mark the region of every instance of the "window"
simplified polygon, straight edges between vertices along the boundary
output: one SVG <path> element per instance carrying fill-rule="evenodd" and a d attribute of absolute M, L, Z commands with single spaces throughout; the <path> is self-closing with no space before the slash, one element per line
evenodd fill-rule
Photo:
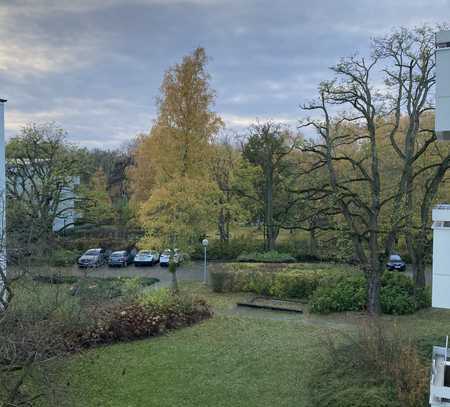
<path fill-rule="evenodd" d="M 440 43 L 437 43 L 436 46 L 438 48 L 450 48 L 450 42 L 444 42 Z"/>

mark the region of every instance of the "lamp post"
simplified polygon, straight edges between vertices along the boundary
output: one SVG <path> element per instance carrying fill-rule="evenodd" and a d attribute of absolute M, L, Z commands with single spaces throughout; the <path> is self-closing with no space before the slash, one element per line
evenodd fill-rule
<path fill-rule="evenodd" d="M 207 284 L 207 249 L 208 243 L 209 243 L 207 239 L 203 239 L 202 242 L 202 244 L 204 248 L 204 266 L 203 283 L 206 284 Z"/>

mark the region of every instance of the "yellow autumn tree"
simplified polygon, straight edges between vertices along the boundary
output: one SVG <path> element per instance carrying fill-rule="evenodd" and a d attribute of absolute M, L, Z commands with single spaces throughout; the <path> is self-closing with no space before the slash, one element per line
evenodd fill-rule
<path fill-rule="evenodd" d="M 135 154 L 135 166 L 129 173 L 133 187 L 134 198 L 139 207 L 139 218 L 145 230 L 145 237 L 140 241 L 140 246 L 163 248 L 168 247 L 186 249 L 198 243 L 198 239 L 217 219 L 218 188 L 212 177 L 209 162 L 214 152 L 211 145 L 212 138 L 223 126 L 223 121 L 212 109 L 215 99 L 215 94 L 209 83 L 210 77 L 206 70 L 207 58 L 203 48 L 198 48 L 190 55 L 184 57 L 181 63 L 175 65 L 166 72 L 161 87 L 161 94 L 157 101 L 158 115 L 149 135 L 141 138 Z"/>

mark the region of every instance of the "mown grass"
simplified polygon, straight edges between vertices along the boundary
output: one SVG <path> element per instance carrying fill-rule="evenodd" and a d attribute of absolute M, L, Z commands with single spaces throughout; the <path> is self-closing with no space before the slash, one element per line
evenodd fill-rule
<path fill-rule="evenodd" d="M 216 406 L 306 406 L 306 375 L 319 330 L 310 327 L 306 332 L 302 324 L 289 321 L 276 321 L 224 316 L 218 316 L 197 326 L 173 332 L 165 337 L 102 348 L 71 359 L 65 369 L 65 380 L 69 386 L 70 405 L 77 406 Z"/>
<path fill-rule="evenodd" d="M 160 407 L 221 406 L 268 406 L 305 407 L 310 405 L 309 395 L 310 375 L 325 342 L 324 337 L 350 332 L 368 317 L 364 314 L 346 313 L 317 316 L 309 314 L 305 308 L 305 315 L 286 318 L 273 312 L 238 312 L 235 306 L 236 301 L 243 298 L 249 294 L 214 294 L 199 283 L 185 283 L 182 288 L 206 297 L 216 310 L 216 317 L 192 327 L 173 331 L 166 336 L 100 348 L 67 358 L 55 371 L 62 379 L 61 384 L 67 405 L 88 407 L 93 406 L 117 407 L 156 406 Z M 387 324 L 394 324 L 402 332 L 417 339 L 426 353 L 433 344 L 439 344 L 450 330 L 450 311 L 423 310 L 413 315 L 400 317 L 384 316 L 380 319 Z"/>

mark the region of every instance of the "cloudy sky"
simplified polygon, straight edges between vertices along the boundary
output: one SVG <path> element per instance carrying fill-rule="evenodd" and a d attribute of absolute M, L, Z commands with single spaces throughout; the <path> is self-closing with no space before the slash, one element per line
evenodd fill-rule
<path fill-rule="evenodd" d="M 216 109 L 224 119 L 228 129 L 243 129 L 257 118 L 280 120 L 294 126 L 300 115 L 298 105 L 314 96 L 318 81 L 331 77 L 328 68 L 342 56 L 366 52 L 370 37 L 387 33 L 397 25 L 412 26 L 424 23 L 449 23 L 450 0 L 321 0 L 43 0 L 0 0 L 0 97 L 8 99 L 6 121 L 7 138 L 13 136 L 27 123 L 54 121 L 68 131 L 71 140 L 88 147 L 115 148 L 141 132 L 148 132 L 155 114 L 155 101 L 164 71 L 198 46 L 204 46 L 211 59 L 208 67 L 217 96 Z"/>

